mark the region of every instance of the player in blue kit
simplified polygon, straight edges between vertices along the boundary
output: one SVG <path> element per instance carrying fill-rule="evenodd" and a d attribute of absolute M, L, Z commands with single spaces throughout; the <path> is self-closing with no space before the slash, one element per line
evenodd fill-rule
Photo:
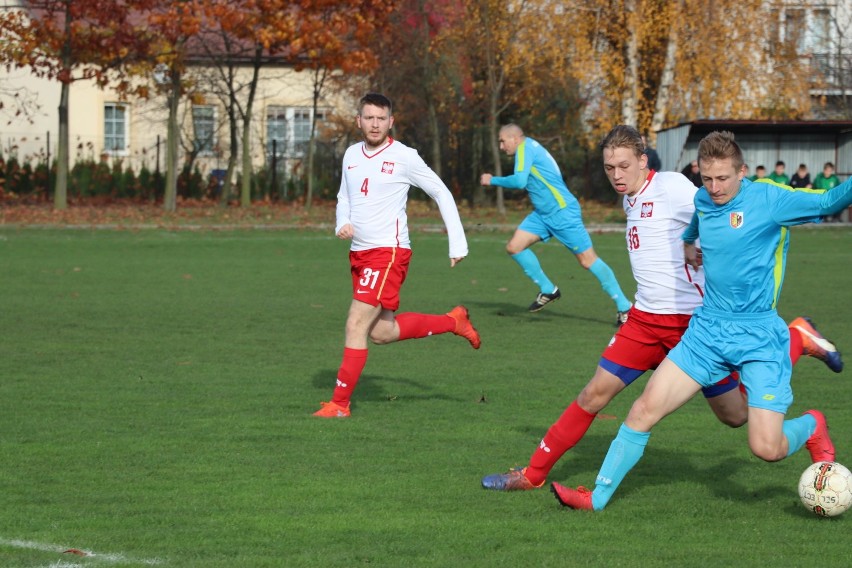
<path fill-rule="evenodd" d="M 507 244 L 506 250 L 533 282 L 539 286 L 540 291 L 535 300 L 529 307 L 529 311 L 537 312 L 547 304 L 560 298 L 562 293 L 544 272 L 537 257 L 529 248 L 538 241 L 547 241 L 553 236 L 573 253 L 580 264 L 598 279 L 604 291 L 615 302 L 617 310 L 616 326 L 626 321 L 631 302 L 624 294 L 612 270 L 594 251 L 591 239 L 583 223 L 579 202 L 567 188 L 557 164 L 549 152 L 538 142 L 525 136 L 521 128 L 515 124 L 509 124 L 502 127 L 499 134 L 500 147 L 507 155 L 515 157 L 514 171 L 513 175 L 497 177 L 489 173 L 482 174 L 480 181 L 483 186 L 498 186 L 510 189 L 527 190 L 534 209 L 522 222 Z"/>
<path fill-rule="evenodd" d="M 852 204 L 852 179 L 828 192 L 793 188 L 766 180 L 755 182 L 744 179 L 743 155 L 730 132 L 713 132 L 700 141 L 698 156 L 703 185 L 695 195 L 695 214 L 683 237 L 687 263 L 704 269 L 706 286 L 703 306 L 696 308 L 681 342 L 673 348 L 651 377 L 642 395 L 636 400 L 609 449 L 597 477 L 594 490 L 568 488 L 554 482 L 551 487 L 561 504 L 576 509 L 603 510 L 622 480 L 642 456 L 653 426 L 697 393 L 733 371 L 738 371 L 748 393 L 748 443 L 754 455 L 766 461 L 779 461 L 806 446 L 813 461 L 834 461 L 835 451 L 823 413 L 811 409 L 799 417 L 785 420 L 785 413 L 794 399 L 790 384 L 789 331 L 776 311 L 785 269 L 790 226 L 819 220 Z M 701 256 L 696 249 L 695 242 L 700 236 Z"/>

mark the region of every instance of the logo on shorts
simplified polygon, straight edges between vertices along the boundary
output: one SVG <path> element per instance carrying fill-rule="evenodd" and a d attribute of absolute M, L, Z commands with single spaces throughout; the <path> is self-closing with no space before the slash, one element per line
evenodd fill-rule
<path fill-rule="evenodd" d="M 741 227 L 743 223 L 743 212 L 731 212 L 729 218 L 730 226 L 735 229 L 737 229 Z"/>
<path fill-rule="evenodd" d="M 775 395 L 769 394 L 767 394 L 763 396 L 762 399 L 767 401 L 771 401 L 775 399 Z"/>
<path fill-rule="evenodd" d="M 382 165 L 381 172 L 383 173 L 392 174 L 393 172 L 394 167 L 395 163 L 393 162 L 389 162 L 385 161 Z"/>
<path fill-rule="evenodd" d="M 651 218 L 653 213 L 653 209 L 654 205 L 653 202 L 643 202 L 641 205 L 641 215 L 640 213 L 641 218 Z"/>

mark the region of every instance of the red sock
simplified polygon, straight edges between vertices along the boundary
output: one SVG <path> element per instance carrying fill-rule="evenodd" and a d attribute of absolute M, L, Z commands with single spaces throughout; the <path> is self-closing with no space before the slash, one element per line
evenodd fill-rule
<path fill-rule="evenodd" d="M 345 347 L 342 362 L 338 371 L 336 385 L 332 398 L 332 402 L 344 407 L 348 406 L 355 387 L 366 363 L 368 353 L 368 349 L 354 349 Z"/>
<path fill-rule="evenodd" d="M 795 365 L 803 353 L 804 349 L 801 333 L 798 329 L 789 328 L 790 336 L 790 358 L 793 366 Z"/>
<path fill-rule="evenodd" d="M 400 341 L 413 338 L 419 338 L 451 332 L 455 329 L 455 320 L 446 314 L 437 315 L 416 313 L 409 312 L 396 315 L 396 321 L 399 327 L 400 332 L 399 339 Z"/>
<path fill-rule="evenodd" d="M 533 484 L 538 485 L 544 482 L 551 469 L 564 453 L 578 443 L 588 430 L 596 414 L 589 413 L 580 407 L 575 399 L 555 423 L 549 429 L 542 440 L 537 450 L 533 453 L 526 471 L 525 475 Z"/>

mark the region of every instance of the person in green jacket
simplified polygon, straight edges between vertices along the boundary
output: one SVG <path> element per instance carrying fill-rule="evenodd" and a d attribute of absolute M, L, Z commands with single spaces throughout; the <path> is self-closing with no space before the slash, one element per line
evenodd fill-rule
<path fill-rule="evenodd" d="M 829 190 L 840 184 L 840 180 L 834 170 L 834 164 L 831 162 L 826 162 L 822 172 L 816 175 L 813 182 L 813 189 Z M 841 221 L 841 212 L 826 218 L 827 221 Z"/>
<path fill-rule="evenodd" d="M 783 161 L 779 160 L 776 164 L 773 172 L 766 177 L 774 182 L 786 185 L 790 185 L 790 178 L 786 175 L 785 170 L 785 164 Z"/>

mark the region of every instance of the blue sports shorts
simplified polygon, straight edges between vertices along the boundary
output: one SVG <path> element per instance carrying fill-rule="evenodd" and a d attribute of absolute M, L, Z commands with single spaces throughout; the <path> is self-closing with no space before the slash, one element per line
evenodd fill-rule
<path fill-rule="evenodd" d="M 574 254 L 582 253 L 592 247 L 592 241 L 583 223 L 580 206 L 577 201 L 567 203 L 566 207 L 544 216 L 536 211 L 531 212 L 521 223 L 518 228 L 522 230 L 539 236 L 543 242 L 547 242 L 553 236 Z"/>
<path fill-rule="evenodd" d="M 738 371 L 742 383 L 746 388 L 749 406 L 774 411 L 784 414 L 793 402 L 793 393 L 790 383 L 792 368 L 789 353 L 789 332 L 786 324 L 774 311 L 751 314 L 735 314 L 699 307 L 695 311 L 680 343 L 670 351 L 669 358 L 702 387 L 710 386 L 732 371 Z"/>

